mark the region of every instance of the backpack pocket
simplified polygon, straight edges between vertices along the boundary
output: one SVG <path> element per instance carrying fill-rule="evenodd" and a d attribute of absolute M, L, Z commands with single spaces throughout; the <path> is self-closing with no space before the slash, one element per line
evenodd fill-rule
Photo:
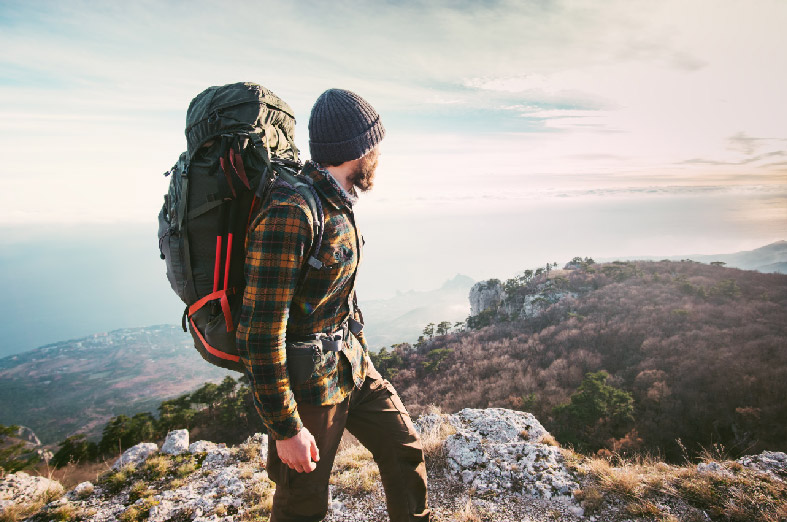
<path fill-rule="evenodd" d="M 158 233 L 160 256 L 165 261 L 167 277 L 172 288 L 175 292 L 185 303 L 189 302 L 186 292 L 187 281 L 184 270 L 185 262 L 182 242 L 180 236 L 170 221 L 171 217 L 168 207 L 168 203 L 165 201 L 158 218 L 159 224 Z"/>

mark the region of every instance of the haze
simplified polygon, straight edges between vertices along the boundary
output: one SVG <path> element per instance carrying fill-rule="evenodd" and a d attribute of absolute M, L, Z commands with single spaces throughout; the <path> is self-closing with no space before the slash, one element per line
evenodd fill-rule
<path fill-rule="evenodd" d="M 759 0 L 749 2 L 540 1 L 430 2 L 4 2 L 0 5 L 0 249 L 0 282 L 9 293 L 0 308 L 6 337 L 0 343 L 0 355 L 99 330 L 178 321 L 183 308 L 166 283 L 155 239 L 155 220 L 168 181 L 162 176 L 185 147 L 183 129 L 188 101 L 207 86 L 240 81 L 260 82 L 286 100 L 297 113 L 296 143 L 308 158 L 307 125 L 311 104 L 326 87 L 354 89 L 378 108 L 387 129 L 376 186 L 356 208 L 367 244 L 359 285 L 360 300 L 390 296 L 398 290 L 435 288 L 458 272 L 477 279 L 511 276 L 514 272 L 579 255 L 600 257 L 723 253 L 751 249 L 787 237 L 787 62 L 787 3 Z"/>

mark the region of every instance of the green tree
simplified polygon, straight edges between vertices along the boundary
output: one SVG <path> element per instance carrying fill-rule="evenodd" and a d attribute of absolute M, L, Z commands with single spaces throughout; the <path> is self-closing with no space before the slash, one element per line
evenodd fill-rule
<path fill-rule="evenodd" d="M 427 360 L 423 364 L 424 370 L 428 373 L 438 370 L 441 364 L 453 351 L 452 349 L 444 348 L 439 348 L 431 351 L 427 355 Z"/>
<path fill-rule="evenodd" d="M 105 426 L 102 433 L 102 437 L 99 443 L 99 449 L 102 454 L 112 454 L 121 452 L 131 447 L 132 445 L 130 436 L 132 423 L 131 418 L 125 415 L 119 415 L 111 419 Z"/>
<path fill-rule="evenodd" d="M 223 381 L 219 384 L 218 389 L 220 400 L 224 400 L 230 398 L 234 396 L 235 392 L 238 382 L 234 380 L 231 376 L 226 376 Z"/>
<path fill-rule="evenodd" d="M 436 327 L 436 334 L 439 335 L 446 335 L 449 331 L 451 327 L 451 322 L 449 321 L 441 321 Z"/>
<path fill-rule="evenodd" d="M 138 413 L 133 416 L 130 423 L 126 442 L 134 445 L 146 441 L 154 441 L 156 437 L 156 421 L 152 414 L 148 412 L 143 413 Z"/>
<path fill-rule="evenodd" d="M 192 420 L 196 414 L 195 410 L 191 408 L 192 399 L 190 394 L 186 394 L 171 400 L 163 401 L 159 407 L 158 433 L 162 434 L 172 430 L 179 429 L 190 428 Z"/>
<path fill-rule="evenodd" d="M 51 463 L 54 467 L 62 467 L 72 462 L 77 463 L 91 461 L 97 459 L 98 455 L 98 447 L 96 443 L 91 441 L 87 441 L 85 434 L 78 434 L 69 437 L 59 443 L 59 448 L 52 458 Z"/>
<path fill-rule="evenodd" d="M 559 405 L 552 410 L 557 424 L 557 434 L 559 440 L 573 444 L 578 447 L 594 451 L 601 448 L 611 438 L 624 436 L 633 421 L 634 406 L 632 394 L 607 384 L 609 374 L 604 371 L 586 374 L 578 389 L 571 395 L 569 404 Z"/>
<path fill-rule="evenodd" d="M 202 404 L 206 406 L 212 418 L 214 416 L 217 403 L 220 399 L 220 395 L 219 386 L 213 383 L 208 382 L 191 394 L 190 401 L 197 404 Z"/>
<path fill-rule="evenodd" d="M 479 329 L 490 325 L 494 323 L 496 318 L 496 314 L 494 310 L 487 309 L 475 316 L 471 316 L 467 318 L 466 324 L 469 329 Z"/>
<path fill-rule="evenodd" d="M 430 340 L 433 338 L 435 331 L 435 325 L 434 323 L 430 323 L 426 325 L 427 326 L 423 329 L 423 333 L 424 337 Z"/>
<path fill-rule="evenodd" d="M 370 357 L 374 366 L 384 379 L 392 380 L 401 368 L 403 361 L 400 351 L 395 348 L 400 345 L 393 345 L 391 351 L 389 351 L 384 347 L 378 353 L 369 352 Z"/>

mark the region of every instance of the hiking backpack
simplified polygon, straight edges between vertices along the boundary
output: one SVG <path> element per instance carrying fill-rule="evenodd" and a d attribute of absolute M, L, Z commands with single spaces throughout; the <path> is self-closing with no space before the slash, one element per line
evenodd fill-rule
<path fill-rule="evenodd" d="M 324 220 L 321 203 L 310 178 L 299 174 L 298 151 L 292 140 L 295 122 L 292 110 L 286 103 L 264 87 L 251 83 L 237 83 L 206 89 L 192 100 L 187 111 L 187 150 L 164 176 L 170 176 L 169 189 L 158 217 L 159 225 L 158 235 L 161 258 L 165 260 L 167 277 L 173 289 L 187 306 L 182 317 L 182 328 L 191 332 L 196 348 L 205 360 L 220 367 L 243 372 L 235 342 L 235 331 L 240 315 L 244 287 L 245 239 L 250 225 L 259 211 L 267 204 L 270 191 L 275 184 L 284 184 L 302 195 L 311 209 L 315 240 L 299 279 L 302 283 L 308 268 L 321 268 L 321 263 L 314 257 L 321 245 Z"/>

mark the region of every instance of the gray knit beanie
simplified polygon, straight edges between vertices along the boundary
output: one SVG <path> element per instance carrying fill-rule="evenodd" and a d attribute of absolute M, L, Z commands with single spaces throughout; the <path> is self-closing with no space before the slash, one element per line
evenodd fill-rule
<path fill-rule="evenodd" d="M 313 106 L 309 122 L 309 142 L 311 158 L 315 162 L 328 165 L 336 165 L 362 157 L 376 146 L 385 137 L 385 131 L 379 115 L 368 102 L 353 92 L 341 89 L 329 89 L 320 95 Z"/>

